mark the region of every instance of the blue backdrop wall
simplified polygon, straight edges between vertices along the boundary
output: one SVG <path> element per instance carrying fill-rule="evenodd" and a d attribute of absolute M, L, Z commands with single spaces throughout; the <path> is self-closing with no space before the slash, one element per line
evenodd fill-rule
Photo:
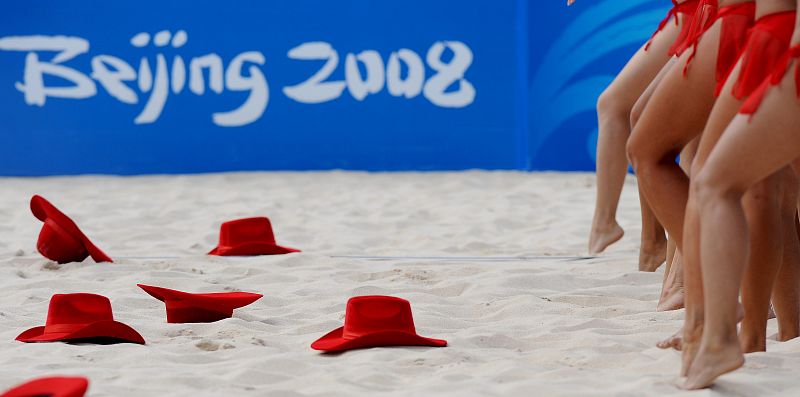
<path fill-rule="evenodd" d="M 581 0 L 570 9 L 560 0 L 537 1 L 515 0 L 432 0 L 380 1 L 363 0 L 175 1 L 139 0 L 134 2 L 29 0 L 4 4 L 0 25 L 0 175 L 191 173 L 242 170 L 453 170 L 464 169 L 591 170 L 597 133 L 594 107 L 598 95 L 634 51 L 649 37 L 670 6 L 667 0 Z"/>

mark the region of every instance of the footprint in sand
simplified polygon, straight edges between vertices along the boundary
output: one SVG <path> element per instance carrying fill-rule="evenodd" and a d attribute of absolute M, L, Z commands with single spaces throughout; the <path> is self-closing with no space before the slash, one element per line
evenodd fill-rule
<path fill-rule="evenodd" d="M 200 349 L 206 351 L 216 351 L 221 348 L 224 350 L 234 349 L 236 347 L 229 343 L 225 343 L 221 345 L 216 342 L 208 340 L 203 340 L 198 343 L 195 346 Z"/>
<path fill-rule="evenodd" d="M 217 343 L 212 341 L 204 340 L 196 344 L 196 347 L 202 350 L 207 351 L 217 351 L 220 347 L 221 346 Z"/>

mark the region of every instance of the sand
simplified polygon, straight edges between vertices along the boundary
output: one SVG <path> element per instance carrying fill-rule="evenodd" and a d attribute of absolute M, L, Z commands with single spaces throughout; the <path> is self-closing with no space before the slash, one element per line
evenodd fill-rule
<path fill-rule="evenodd" d="M 678 352 L 657 350 L 654 344 L 680 327 L 682 312 L 654 313 L 663 273 L 637 273 L 639 215 L 634 180 L 628 180 L 618 216 L 628 235 L 599 259 L 569 261 L 558 256 L 583 256 L 594 197 L 592 174 L 533 174 L 501 172 L 367 174 L 335 172 L 132 177 L 80 177 L 0 180 L 0 334 L 0 391 L 32 377 L 56 374 L 83 375 L 91 378 L 89 396 L 370 396 L 377 395 L 474 396 L 626 396 L 681 395 Z M 395 295 L 411 301 L 420 334 L 449 340 L 448 348 L 380 348 L 324 356 L 308 347 L 316 338 L 341 325 L 347 298 L 367 294 Z M 44 324 L 50 295 L 71 292 L 95 292 L 111 298 L 116 318 L 136 328 L 147 341 L 147 345 L 111 345 L 25 344 L 13 340 L 22 330 Z M 714 389 L 692 393 L 698 395 L 799 395 L 800 342 L 778 343 L 771 339 L 768 352 L 749 355 L 744 369 L 721 378 Z M 118 261 L 114 264 L 77 263 L 58 265 L 41 257 L 34 248 L 40 224 L 30 213 L 27 200 L 38 192 L 71 216 L 96 243 Z M 234 318 L 210 324 L 166 324 L 164 305 L 137 288 L 136 282 L 195 292 L 242 290 L 265 294 L 264 298 L 234 314 Z M 272 219 L 279 243 L 303 249 L 304 253 L 285 256 L 231 259 L 204 256 L 216 243 L 219 225 L 224 220 L 265 214 Z M 373 261 L 330 257 L 335 255 L 533 257 L 526 261 L 434 260 L 430 259 Z M 770 322 L 770 336 L 776 332 L 774 320 Z"/>

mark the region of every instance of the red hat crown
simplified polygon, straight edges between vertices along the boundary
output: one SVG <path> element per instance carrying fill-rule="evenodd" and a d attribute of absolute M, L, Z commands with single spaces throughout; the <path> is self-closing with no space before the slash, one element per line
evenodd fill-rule
<path fill-rule="evenodd" d="M 89 256 L 88 252 L 81 241 L 71 235 L 51 219 L 46 219 L 40 232 L 37 244 L 37 248 L 42 255 L 50 259 L 61 263 L 74 262 L 79 262 Z"/>
<path fill-rule="evenodd" d="M 261 294 L 242 292 L 210 293 L 201 294 L 191 293 L 152 286 L 137 284 L 147 293 L 159 300 L 165 302 L 168 323 L 194 323 L 213 322 L 232 317 L 234 309 L 248 305 L 261 298 Z"/>
<path fill-rule="evenodd" d="M 210 308 L 198 307 L 184 301 L 178 300 L 165 300 L 165 304 L 167 313 L 167 323 L 208 323 L 218 321 L 232 317 L 234 308 Z"/>
<path fill-rule="evenodd" d="M 113 316 L 111 304 L 108 298 L 100 295 L 83 293 L 78 293 L 74 294 L 57 294 L 52 297 L 50 303 L 44 333 L 56 333 L 71 332 L 88 324 L 104 321 L 113 321 Z"/>
<path fill-rule="evenodd" d="M 410 303 L 406 300 L 400 298 L 385 296 L 362 296 L 352 298 L 347 302 L 344 327 L 342 337 L 346 339 L 351 339 L 377 332 L 390 331 L 398 331 L 416 334 Z"/>
<path fill-rule="evenodd" d="M 40 232 L 36 248 L 47 258 L 61 263 L 80 262 L 90 256 L 97 262 L 114 262 L 111 258 L 93 244 L 74 222 L 66 215 L 41 196 L 35 195 L 31 198 L 30 207 L 35 217 L 44 223 Z"/>
<path fill-rule="evenodd" d="M 1 394 L 0 397 L 38 397 L 42 396 L 53 397 L 81 397 L 85 395 L 89 385 L 88 379 L 81 377 L 46 377 L 32 380 L 17 386 Z"/>
<path fill-rule="evenodd" d="M 257 242 L 275 244 L 275 239 L 270 220 L 265 217 L 256 217 L 225 222 L 221 224 L 219 246 L 234 246 L 251 242 Z"/>

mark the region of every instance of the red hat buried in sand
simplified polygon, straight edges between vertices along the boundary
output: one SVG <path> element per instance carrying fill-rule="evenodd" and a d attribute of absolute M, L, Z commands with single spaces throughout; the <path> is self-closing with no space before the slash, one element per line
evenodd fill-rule
<path fill-rule="evenodd" d="M 130 343 L 145 344 L 144 338 L 130 326 L 114 320 L 110 300 L 104 296 L 85 293 L 76 293 L 74 294 L 56 294 L 51 298 L 45 326 L 36 327 L 28 330 L 19 335 L 16 340 L 23 342 L 55 342 L 62 341 L 66 342 L 109 343 Z"/>
<path fill-rule="evenodd" d="M 45 378 L 39 378 L 22 384 L 4 392 L 0 397 L 80 397 L 84 396 L 88 388 L 89 383 L 87 378 L 81 377 L 47 377 Z"/>
<path fill-rule="evenodd" d="M 372 347 L 393 346 L 419 346 L 442 347 L 447 346 L 447 341 L 419 336 L 415 329 L 410 303 L 404 299 L 386 296 L 363 296 L 351 298 L 347 303 L 344 326 L 332 331 L 316 341 L 311 345 L 312 349 L 332 352 Z"/>
<path fill-rule="evenodd" d="M 230 221 L 223 223 L 220 229 L 219 243 L 217 247 L 212 250 L 208 255 L 227 256 L 246 256 L 275 255 L 286 254 L 300 251 L 296 249 L 280 246 L 276 244 L 274 235 L 270 220 L 265 217 L 257 217 Z"/>
<path fill-rule="evenodd" d="M 34 195 L 30 202 L 30 207 L 35 217 L 44 223 L 39 235 L 37 246 L 38 251 L 47 258 L 60 263 L 79 262 L 90 256 L 97 262 L 114 262 L 111 258 L 92 243 L 89 239 L 70 218 L 60 211 L 42 196 Z"/>
<path fill-rule="evenodd" d="M 261 298 L 264 295 L 242 292 L 218 293 L 208 293 L 198 294 L 139 284 L 137 285 L 150 295 L 166 304 L 167 318 L 168 323 L 204 323 L 217 321 L 232 317 L 233 310 L 250 304 Z"/>

